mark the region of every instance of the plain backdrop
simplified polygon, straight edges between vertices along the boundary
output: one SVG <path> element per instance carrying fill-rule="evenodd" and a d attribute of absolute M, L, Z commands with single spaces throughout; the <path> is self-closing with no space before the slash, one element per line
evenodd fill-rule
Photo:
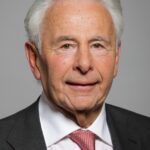
<path fill-rule="evenodd" d="M 125 20 L 125 27 L 124 34 L 122 40 L 122 46 L 120 60 L 119 72 L 117 77 L 114 81 L 110 94 L 107 98 L 107 102 L 145 115 L 150 116 L 150 8 L 150 0 L 122 0 L 122 3 Z M 0 119 L 14 113 L 26 107 L 35 101 L 41 92 L 41 88 L 32 75 L 28 64 L 25 57 L 24 47 L 24 43 L 26 40 L 26 34 L 24 30 L 24 25 L 23 23 L 26 13 L 33 1 L 34 0 L 0 0 Z"/>

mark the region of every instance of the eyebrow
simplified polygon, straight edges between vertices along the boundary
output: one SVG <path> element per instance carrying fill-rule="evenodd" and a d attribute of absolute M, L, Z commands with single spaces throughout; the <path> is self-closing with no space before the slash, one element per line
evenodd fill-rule
<path fill-rule="evenodd" d="M 109 43 L 110 43 L 111 39 L 110 41 L 110 38 L 99 36 L 95 36 L 97 37 L 93 37 L 89 42 L 99 41 L 103 41 Z"/>
<path fill-rule="evenodd" d="M 64 36 L 61 36 L 56 39 L 56 42 L 69 41 L 76 41 L 76 39 L 70 36 L 66 36 L 68 35 Z"/>
<path fill-rule="evenodd" d="M 110 41 L 110 38 L 99 36 L 94 36 L 96 37 L 92 37 L 89 41 L 89 43 L 96 41 L 103 41 L 107 43 L 110 43 L 111 39 Z M 56 39 L 56 44 L 57 42 L 68 41 L 77 41 L 77 39 L 71 36 L 63 35 L 65 36 L 61 36 Z"/>

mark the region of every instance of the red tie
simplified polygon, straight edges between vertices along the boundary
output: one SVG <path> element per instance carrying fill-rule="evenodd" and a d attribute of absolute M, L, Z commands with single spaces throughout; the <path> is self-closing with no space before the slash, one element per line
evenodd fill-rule
<path fill-rule="evenodd" d="M 74 132 L 69 135 L 69 138 L 77 144 L 81 149 L 82 150 L 95 150 L 95 134 L 87 130 L 78 130 Z"/>

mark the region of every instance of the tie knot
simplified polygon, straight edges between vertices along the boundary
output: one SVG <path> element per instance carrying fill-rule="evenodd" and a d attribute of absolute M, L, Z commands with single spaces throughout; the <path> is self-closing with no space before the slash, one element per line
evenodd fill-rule
<path fill-rule="evenodd" d="M 70 139 L 76 143 L 81 149 L 82 150 L 95 150 L 95 134 L 88 130 L 78 130 L 74 132 L 69 135 Z"/>

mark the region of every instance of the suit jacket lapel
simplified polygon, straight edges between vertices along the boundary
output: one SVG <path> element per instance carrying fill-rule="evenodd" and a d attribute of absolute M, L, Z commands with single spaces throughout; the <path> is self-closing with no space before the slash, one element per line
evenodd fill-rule
<path fill-rule="evenodd" d="M 46 148 L 42 132 L 39 119 L 38 106 L 38 100 L 37 102 L 28 108 L 27 110 L 23 111 L 23 114 L 21 113 L 20 112 L 21 116 L 18 115 L 18 118 L 17 118 L 13 128 L 12 129 L 8 137 L 8 143 L 16 150 L 34 150 L 32 149 L 41 150 L 46 150 Z"/>
<path fill-rule="evenodd" d="M 111 135 L 113 144 L 114 146 L 114 150 L 140 150 L 140 142 L 138 136 L 137 134 L 136 136 L 136 129 L 131 128 L 130 125 L 129 117 L 128 115 L 124 115 L 121 110 L 118 110 L 120 109 L 107 104 L 106 107 L 106 112 L 107 120 Z"/>

